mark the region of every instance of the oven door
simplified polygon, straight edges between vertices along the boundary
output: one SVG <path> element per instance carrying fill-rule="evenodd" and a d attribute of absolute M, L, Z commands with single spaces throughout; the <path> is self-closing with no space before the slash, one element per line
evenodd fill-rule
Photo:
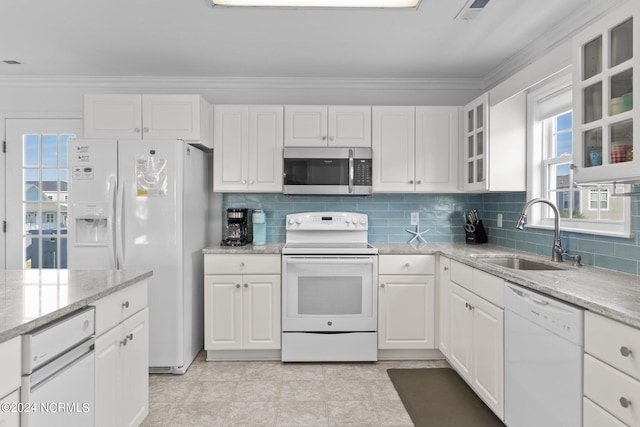
<path fill-rule="evenodd" d="M 302 331 L 307 332 L 334 332 L 377 331 L 377 256 L 283 256 L 283 276 L 282 327 L 284 332 Z"/>

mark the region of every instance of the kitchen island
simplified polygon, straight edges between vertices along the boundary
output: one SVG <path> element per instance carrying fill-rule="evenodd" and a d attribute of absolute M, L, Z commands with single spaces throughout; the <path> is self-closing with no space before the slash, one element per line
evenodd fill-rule
<path fill-rule="evenodd" d="M 31 399 L 36 389 L 31 387 L 32 371 L 25 372 L 23 352 L 32 348 L 22 336 L 43 327 L 56 324 L 59 340 L 77 336 L 75 330 L 59 328 L 61 318 L 68 321 L 71 314 L 92 305 L 95 311 L 95 321 L 85 320 L 85 325 L 91 325 L 92 342 L 95 327 L 95 344 L 91 346 L 89 356 L 70 363 L 64 372 L 75 372 L 72 378 L 84 380 L 86 374 L 91 381 L 85 403 L 92 425 L 139 425 L 148 413 L 148 336 L 147 279 L 152 276 L 152 271 L 120 270 L 6 270 L 0 271 L 0 361 L 0 401 L 3 409 L 0 413 L 0 425 L 17 426 L 28 421 L 29 411 L 20 411 L 20 404 L 38 404 Z M 79 417 L 72 422 L 90 425 L 85 418 Z M 65 390 L 65 385 L 57 382 L 55 391 Z M 46 365 L 54 365 L 63 355 Z M 52 424 L 61 423 L 50 418 Z M 55 382 L 46 380 L 48 386 Z M 37 356 L 47 357 L 46 353 Z"/>

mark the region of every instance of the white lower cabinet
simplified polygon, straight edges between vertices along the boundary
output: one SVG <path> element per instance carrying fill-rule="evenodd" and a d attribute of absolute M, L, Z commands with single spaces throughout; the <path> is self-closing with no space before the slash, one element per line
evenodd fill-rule
<path fill-rule="evenodd" d="M 442 320 L 447 323 L 449 338 L 447 359 L 452 366 L 496 415 L 502 420 L 504 416 L 504 312 L 502 304 L 504 280 L 451 260 L 451 280 L 448 284 L 449 289 L 448 316 Z"/>
<path fill-rule="evenodd" d="M 96 365 L 96 401 L 95 406 L 96 426 L 139 426 L 149 412 L 148 395 L 148 311 L 146 299 L 146 280 L 96 302 L 96 339 L 95 343 Z M 110 319 L 104 321 L 105 316 Z M 129 309 L 135 310 L 132 314 Z"/>
<path fill-rule="evenodd" d="M 583 423 L 584 427 L 599 426 L 640 426 L 640 360 L 637 355 L 640 351 L 640 330 L 588 311 L 585 314 L 584 396 Z"/>
<path fill-rule="evenodd" d="M 21 337 L 16 337 L 0 344 L 0 404 L 3 408 L 7 407 L 10 408 L 20 401 L 21 370 Z M 20 425 L 20 413 L 17 411 L 0 410 L 0 427 L 16 427 Z"/>
<path fill-rule="evenodd" d="M 378 349 L 435 349 L 435 296 L 434 255 L 379 255 L 378 327 Z"/>
<path fill-rule="evenodd" d="M 280 310 L 281 302 L 280 255 L 269 254 L 261 255 L 249 255 L 205 254 L 204 302 L 205 338 L 204 347 L 209 356 L 216 350 L 279 350 L 281 346 L 281 315 Z"/>

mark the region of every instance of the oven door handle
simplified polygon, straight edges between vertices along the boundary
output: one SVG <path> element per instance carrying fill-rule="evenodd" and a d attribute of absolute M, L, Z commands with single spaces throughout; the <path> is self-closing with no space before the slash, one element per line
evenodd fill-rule
<path fill-rule="evenodd" d="M 353 193 L 354 187 L 354 153 L 353 149 L 349 149 L 349 153 L 348 166 L 349 170 L 348 185 L 348 191 L 350 194 Z"/>
<path fill-rule="evenodd" d="M 301 257 L 292 257 L 287 259 L 287 263 L 290 264 L 312 264 L 310 265 L 327 264 L 345 263 L 354 264 L 374 264 L 374 258 L 315 258 Z"/>

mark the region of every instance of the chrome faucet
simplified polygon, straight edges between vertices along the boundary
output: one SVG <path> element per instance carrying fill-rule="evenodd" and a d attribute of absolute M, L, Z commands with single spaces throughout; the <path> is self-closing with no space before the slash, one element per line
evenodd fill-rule
<path fill-rule="evenodd" d="M 563 256 L 573 259 L 573 266 L 581 266 L 581 255 L 571 255 L 561 246 L 559 224 L 559 219 L 560 215 L 556 206 L 548 200 L 541 198 L 536 198 L 527 202 L 522 209 L 519 217 L 514 228 L 523 230 L 526 223 L 526 211 L 533 203 L 543 203 L 549 205 L 552 209 L 554 213 L 554 241 L 552 249 L 552 256 L 551 260 L 555 262 L 563 262 Z"/>

